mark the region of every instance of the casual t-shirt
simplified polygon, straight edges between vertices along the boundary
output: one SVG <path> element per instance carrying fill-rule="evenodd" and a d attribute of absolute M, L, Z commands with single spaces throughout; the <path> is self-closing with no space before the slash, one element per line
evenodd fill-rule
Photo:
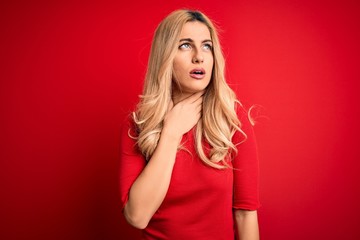
<path fill-rule="evenodd" d="M 258 189 L 258 161 L 256 145 L 253 129 L 244 110 L 240 109 L 237 114 L 242 124 L 241 128 L 247 136 L 246 140 L 242 133 L 237 130 L 232 139 L 233 143 L 237 145 L 238 153 L 228 162 L 230 167 L 223 169 L 218 169 L 205 165 L 196 154 L 194 139 L 195 130 L 193 129 L 183 135 L 182 141 L 183 147 L 187 150 L 178 150 L 168 191 L 161 205 L 151 219 L 148 225 L 143 231 L 143 239 L 161 239 L 182 240 L 186 239 L 203 240 L 227 240 L 234 239 L 234 230 L 233 209 L 255 210 L 260 207 Z M 120 165 L 120 192 L 122 208 L 126 204 L 131 186 L 146 165 L 146 160 L 136 147 L 136 141 L 128 136 L 129 131 L 134 134 L 133 122 L 129 120 L 123 127 L 122 135 Z"/>

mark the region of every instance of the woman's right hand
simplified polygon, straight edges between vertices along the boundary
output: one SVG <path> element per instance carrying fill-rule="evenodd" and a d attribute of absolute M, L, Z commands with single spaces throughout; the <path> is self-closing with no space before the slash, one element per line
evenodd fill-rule
<path fill-rule="evenodd" d="M 201 117 L 202 107 L 203 95 L 206 91 L 200 91 L 202 92 L 195 93 L 179 102 L 175 105 L 173 105 L 173 101 L 169 102 L 168 111 L 165 117 L 164 122 L 163 132 L 167 133 L 174 137 L 181 139 L 182 135 L 187 132 L 195 126 Z"/>

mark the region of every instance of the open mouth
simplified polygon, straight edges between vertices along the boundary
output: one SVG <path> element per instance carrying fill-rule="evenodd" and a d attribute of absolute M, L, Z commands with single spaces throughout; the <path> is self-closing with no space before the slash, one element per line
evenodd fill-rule
<path fill-rule="evenodd" d="M 202 69 L 194 69 L 189 73 L 192 74 L 200 76 L 205 74 L 205 71 Z"/>

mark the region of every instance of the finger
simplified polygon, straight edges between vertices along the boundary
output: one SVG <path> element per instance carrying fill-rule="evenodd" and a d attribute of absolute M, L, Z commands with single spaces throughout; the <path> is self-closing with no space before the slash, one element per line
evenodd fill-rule
<path fill-rule="evenodd" d="M 197 92 L 189 96 L 183 100 L 181 101 L 186 102 L 191 102 L 191 103 L 196 101 L 198 98 L 202 97 L 202 96 L 205 92 L 205 90 L 201 90 L 203 91 Z"/>
<path fill-rule="evenodd" d="M 202 105 L 200 104 L 198 105 L 197 105 L 195 109 L 197 111 L 195 112 L 202 113 Z"/>
<path fill-rule="evenodd" d="M 196 105 L 202 105 L 203 100 L 203 96 L 200 96 L 200 97 L 193 101 L 192 103 Z"/>
<path fill-rule="evenodd" d="M 168 110 L 167 108 L 168 113 L 173 107 L 175 105 L 173 104 L 173 100 L 171 99 L 168 105 Z"/>
<path fill-rule="evenodd" d="M 205 90 L 198 92 L 193 95 L 195 100 L 193 101 L 195 102 L 199 100 L 201 100 L 202 103 L 203 97 L 204 93 L 205 95 Z"/>
<path fill-rule="evenodd" d="M 198 112 L 196 116 L 197 120 L 197 122 L 201 119 L 202 115 L 201 112 L 202 111 Z"/>

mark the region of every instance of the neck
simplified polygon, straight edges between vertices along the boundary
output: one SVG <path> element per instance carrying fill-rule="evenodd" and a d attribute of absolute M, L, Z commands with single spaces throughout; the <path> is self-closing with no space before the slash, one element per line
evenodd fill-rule
<path fill-rule="evenodd" d="M 175 105 L 185 99 L 192 95 L 191 93 L 181 92 L 174 92 L 172 98 L 174 105 Z"/>

